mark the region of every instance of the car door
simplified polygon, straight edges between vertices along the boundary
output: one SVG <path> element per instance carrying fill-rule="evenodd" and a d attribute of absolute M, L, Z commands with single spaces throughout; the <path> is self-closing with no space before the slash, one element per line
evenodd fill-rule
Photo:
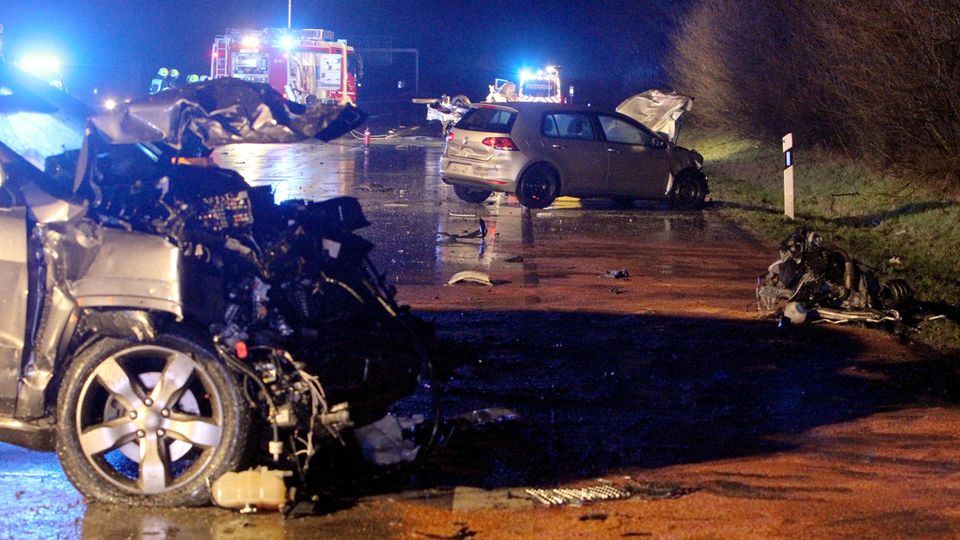
<path fill-rule="evenodd" d="M 604 136 L 608 160 L 606 188 L 609 195 L 626 197 L 651 198 L 663 197 L 667 189 L 670 173 L 669 151 L 666 143 L 638 124 L 621 115 L 598 114 L 597 119 Z"/>
<path fill-rule="evenodd" d="M 28 278 L 27 223 L 26 207 L 14 205 L 8 197 L 0 197 L 0 374 L 0 415 L 13 415 L 15 408 L 18 383 L 20 379 L 21 357 L 24 348 L 26 327 Z M 0 189 L 5 179 L 5 173 L 2 155 L 0 158 Z"/>
<path fill-rule="evenodd" d="M 543 154 L 560 168 L 563 194 L 591 194 L 601 192 L 604 188 L 607 166 L 606 145 L 599 137 L 588 112 L 562 111 L 546 112 L 542 117 L 541 128 Z"/>

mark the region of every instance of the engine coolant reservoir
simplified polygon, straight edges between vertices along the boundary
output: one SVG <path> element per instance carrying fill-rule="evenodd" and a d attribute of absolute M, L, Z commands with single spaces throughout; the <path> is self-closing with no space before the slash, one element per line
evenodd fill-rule
<path fill-rule="evenodd" d="M 287 499 L 287 491 L 284 481 L 284 477 L 292 475 L 289 471 L 270 470 L 266 466 L 239 472 L 228 472 L 221 476 L 213 483 L 211 493 L 214 502 L 221 507 L 252 512 L 254 508 L 261 509 L 277 510 L 285 504 Z"/>

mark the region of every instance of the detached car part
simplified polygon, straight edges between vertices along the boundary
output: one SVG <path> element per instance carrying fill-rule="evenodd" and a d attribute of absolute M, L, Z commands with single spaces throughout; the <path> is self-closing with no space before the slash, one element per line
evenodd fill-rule
<path fill-rule="evenodd" d="M 799 324 L 815 319 L 838 323 L 853 321 L 876 322 L 900 320 L 902 310 L 909 308 L 913 302 L 913 291 L 903 279 L 894 279 L 882 281 L 845 251 L 828 243 L 817 233 L 799 228 L 779 245 L 780 258 L 769 266 L 767 274 L 758 278 L 756 291 L 759 310 L 767 312 L 779 312 L 792 322 Z"/>

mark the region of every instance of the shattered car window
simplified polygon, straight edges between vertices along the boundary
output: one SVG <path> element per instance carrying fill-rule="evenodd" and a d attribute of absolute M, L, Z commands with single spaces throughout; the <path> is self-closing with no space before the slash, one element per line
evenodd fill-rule
<path fill-rule="evenodd" d="M 599 115 L 599 120 L 606 138 L 610 142 L 635 145 L 642 145 L 649 146 L 651 141 L 650 135 L 633 125 L 621 119 L 615 117 L 603 115 Z"/>

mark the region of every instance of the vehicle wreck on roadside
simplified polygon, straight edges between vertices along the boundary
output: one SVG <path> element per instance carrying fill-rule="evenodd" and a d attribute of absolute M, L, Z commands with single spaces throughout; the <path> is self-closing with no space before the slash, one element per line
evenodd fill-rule
<path fill-rule="evenodd" d="M 914 293 L 906 281 L 899 279 L 882 280 L 843 250 L 826 242 L 818 233 L 800 228 L 790 235 L 779 246 L 780 258 L 770 265 L 766 274 L 758 278 L 756 291 L 759 310 L 778 314 L 793 324 L 817 321 L 840 323 L 859 321 L 873 323 L 902 320 L 903 310 L 911 308 Z"/>
<path fill-rule="evenodd" d="M 230 79 L 202 83 L 137 100 L 89 119 L 81 105 L 0 61 L 0 243 L 0 282 L 5 314 L 0 323 L 0 440 L 38 449 L 56 450 L 68 478 L 89 500 L 166 506 L 206 504 L 219 477 L 247 466 L 264 465 L 277 470 L 259 476 L 276 479 L 290 472 L 293 483 L 304 481 L 312 458 L 326 447 L 341 445 L 360 432 L 353 444 L 379 454 L 378 463 L 409 461 L 419 452 L 409 441 L 385 440 L 382 428 L 365 442 L 362 427 L 401 423 L 388 414 L 397 401 L 415 392 L 422 377 L 431 375 L 432 329 L 395 301 L 395 293 L 367 256 L 374 246 L 355 233 L 368 224 L 357 199 L 343 197 L 321 202 L 275 201 L 269 187 L 251 188 L 238 173 L 210 164 L 210 149 L 226 143 L 286 143 L 310 139 L 331 140 L 363 123 L 366 115 L 352 107 L 307 107 L 286 101 L 267 86 Z M 259 502 L 242 493 L 217 497 L 247 505 Z M 409 421 L 390 433 L 409 438 Z M 383 456 L 393 443 L 401 454 Z"/>

